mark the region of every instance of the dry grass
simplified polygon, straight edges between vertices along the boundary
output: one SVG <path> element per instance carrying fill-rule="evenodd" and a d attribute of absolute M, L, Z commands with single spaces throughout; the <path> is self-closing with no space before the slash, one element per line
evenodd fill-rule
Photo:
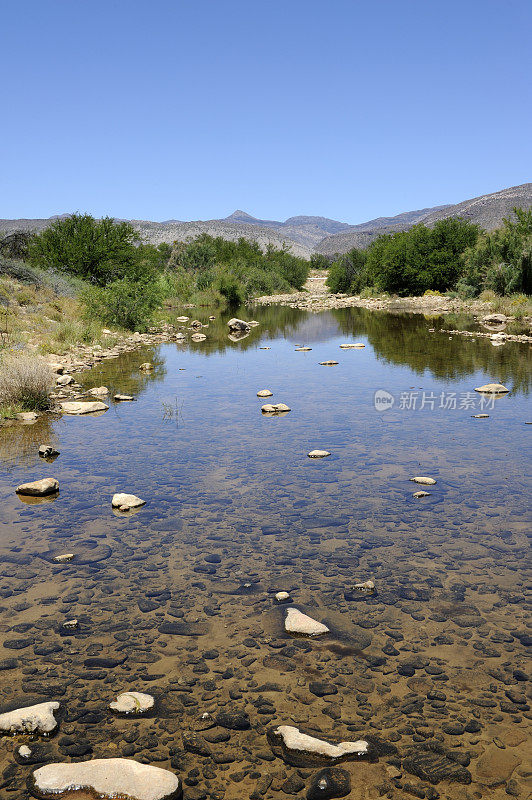
<path fill-rule="evenodd" d="M 50 405 L 49 394 L 53 384 L 53 376 L 48 365 L 45 360 L 38 356 L 27 353 L 17 353 L 12 352 L 4 354 L 0 362 L 0 405 L 3 409 L 3 417 L 8 409 L 11 413 L 14 408 L 26 411 L 35 411 L 48 409 Z"/>

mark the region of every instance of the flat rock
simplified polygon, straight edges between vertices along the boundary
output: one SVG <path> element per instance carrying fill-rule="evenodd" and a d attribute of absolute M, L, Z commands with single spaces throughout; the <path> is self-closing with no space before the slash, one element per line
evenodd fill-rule
<path fill-rule="evenodd" d="M 312 350 L 312 348 L 308 347 L 296 347 L 295 350 L 295 352 L 308 352 Z"/>
<path fill-rule="evenodd" d="M 16 493 L 21 495 L 33 497 L 41 497 L 53 494 L 59 491 L 59 484 L 57 480 L 53 478 L 47 478 L 23 484 L 17 487 Z"/>
<path fill-rule="evenodd" d="M 109 708 L 116 713 L 128 715 L 139 715 L 145 713 L 154 707 L 155 701 L 151 695 L 145 693 L 134 691 L 122 693 L 118 695 L 116 701 L 110 702 Z"/>
<path fill-rule="evenodd" d="M 330 629 L 322 623 L 316 621 L 295 608 L 292 607 L 287 609 L 284 625 L 286 633 L 310 636 L 315 636 L 328 633 Z"/>
<path fill-rule="evenodd" d="M 113 400 L 121 402 L 134 401 L 135 399 L 134 397 L 130 395 L 120 394 L 115 394 Z"/>
<path fill-rule="evenodd" d="M 112 500 L 112 507 L 117 508 L 122 511 L 126 511 L 131 509 L 140 507 L 146 504 L 146 501 L 134 495 L 125 493 L 114 493 Z"/>
<path fill-rule="evenodd" d="M 178 777 L 167 770 L 157 767 L 139 763 L 131 759 L 121 758 L 107 758 L 74 763 L 50 763 L 35 770 L 28 780 L 28 788 L 34 796 L 43 800 L 48 798 L 73 797 L 78 793 L 85 795 L 89 794 L 102 800 L 112 800 L 112 798 L 128 798 L 128 800 L 180 800 L 182 796 L 182 785 Z"/>
<path fill-rule="evenodd" d="M 99 386 L 101 387 L 94 387 L 88 390 L 87 394 L 98 397 L 99 396 L 106 396 L 110 393 L 109 392 L 108 388 L 104 386 Z"/>
<path fill-rule="evenodd" d="M 477 419 L 485 419 L 489 418 L 489 415 L 487 414 L 482 413 L 480 414 L 472 415 L 472 418 Z"/>
<path fill-rule="evenodd" d="M 421 490 L 414 493 L 413 492 L 413 497 L 418 498 L 418 499 L 421 498 L 425 497 L 430 496 L 430 493 L 426 491 Z"/>
<path fill-rule="evenodd" d="M 319 362 L 319 364 L 325 366 L 329 366 L 338 365 L 339 362 L 338 362 L 334 360 L 326 360 L 328 361 Z"/>
<path fill-rule="evenodd" d="M 303 733 L 296 727 L 283 725 L 270 729 L 267 733 L 267 738 L 275 754 L 280 756 L 287 763 L 293 766 L 301 767 L 315 765 L 324 766 L 369 755 L 369 743 L 365 740 L 359 740 L 351 742 L 341 742 L 337 744 L 332 744 L 328 742 Z"/>
<path fill-rule="evenodd" d="M 109 407 L 104 403 L 100 401 L 68 401 L 60 404 L 61 411 L 66 414 L 71 415 L 83 415 L 107 411 Z"/>
<path fill-rule="evenodd" d="M 0 730 L 10 733 L 28 733 L 49 734 L 56 728 L 57 724 L 53 712 L 59 708 L 60 704 L 54 701 L 37 704 L 0 714 Z"/>
<path fill-rule="evenodd" d="M 492 787 L 505 783 L 510 777 L 515 768 L 517 767 L 520 761 L 517 755 L 508 750 L 502 750 L 495 745 L 490 745 L 475 763 L 474 775 L 477 781 L 485 786 Z"/>
<path fill-rule="evenodd" d="M 288 412 L 291 410 L 289 406 L 283 403 L 278 403 L 276 404 L 266 404 L 261 407 L 261 411 L 266 414 L 269 413 L 281 413 Z"/>
<path fill-rule="evenodd" d="M 323 458 L 331 455 L 332 454 L 328 451 L 316 449 L 309 452 L 308 455 L 309 458 Z"/>
<path fill-rule="evenodd" d="M 459 755 L 450 750 L 446 750 L 442 745 L 434 745 L 434 746 L 413 750 L 411 754 L 403 760 L 403 767 L 407 772 L 416 776 L 422 780 L 435 784 L 444 781 L 454 782 L 467 785 L 471 783 L 471 773 L 458 761 Z"/>
<path fill-rule="evenodd" d="M 16 414 L 17 420 L 24 423 L 33 423 L 37 420 L 39 415 L 35 412 L 20 412 Z"/>
<path fill-rule="evenodd" d="M 419 484 L 426 485 L 432 485 L 436 484 L 436 480 L 432 478 L 428 477 L 421 476 L 417 476 L 409 479 L 410 481 L 415 482 Z"/>
<path fill-rule="evenodd" d="M 346 343 L 339 346 L 342 349 L 357 349 L 364 348 L 366 344 L 362 343 Z"/>
<path fill-rule="evenodd" d="M 264 390 L 259 390 L 257 393 L 257 397 L 262 397 L 260 398 L 269 397 L 273 395 L 273 394 L 270 390 L 266 389 L 262 389 Z"/>
<path fill-rule="evenodd" d="M 489 383 L 475 389 L 476 392 L 495 394 L 508 393 L 510 390 L 503 385 L 498 383 Z"/>
<path fill-rule="evenodd" d="M 40 445 L 38 453 L 40 457 L 45 458 L 53 458 L 57 457 L 60 453 L 53 446 L 49 445 Z"/>

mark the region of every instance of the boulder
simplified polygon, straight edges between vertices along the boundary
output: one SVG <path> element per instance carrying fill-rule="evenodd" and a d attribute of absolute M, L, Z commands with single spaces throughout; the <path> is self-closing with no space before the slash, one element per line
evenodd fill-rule
<path fill-rule="evenodd" d="M 270 390 L 266 389 L 262 389 L 264 390 L 259 390 L 257 393 L 257 397 L 263 398 L 273 396 L 273 394 Z"/>
<path fill-rule="evenodd" d="M 20 485 L 16 490 L 16 493 L 21 495 L 33 497 L 41 497 L 53 494 L 59 491 L 59 484 L 57 480 L 53 478 L 47 478 Z"/>
<path fill-rule="evenodd" d="M 282 413 L 291 411 L 290 407 L 283 403 L 278 403 L 276 404 L 266 404 L 261 407 L 261 411 L 266 414 L 269 413 Z"/>
<path fill-rule="evenodd" d="M 59 456 L 59 452 L 53 446 L 49 445 L 40 445 L 39 450 L 39 456 L 43 458 L 54 458 Z"/>
<path fill-rule="evenodd" d="M 285 591 L 280 591 L 275 594 L 275 600 L 279 603 L 291 602 L 291 598 L 289 593 Z"/>
<path fill-rule="evenodd" d="M 139 715 L 145 713 L 154 707 L 155 701 L 151 695 L 145 693 L 134 691 L 118 694 L 116 701 L 111 702 L 109 706 L 111 710 L 118 714 L 133 715 Z"/>
<path fill-rule="evenodd" d="M 249 332 L 251 326 L 246 321 L 236 318 L 231 318 L 227 324 L 230 330 L 230 331 Z"/>
<path fill-rule="evenodd" d="M 329 628 L 322 623 L 316 621 L 292 606 L 291 608 L 287 609 L 284 625 L 286 633 L 307 636 L 315 636 L 325 634 L 329 632 Z"/>
<path fill-rule="evenodd" d="M 411 481 L 423 485 L 432 485 L 436 484 L 436 480 L 430 477 L 419 476 L 408 479 Z"/>
<path fill-rule="evenodd" d="M 490 324 L 503 324 L 507 322 L 507 316 L 501 313 L 494 313 L 486 315 L 482 318 L 482 322 Z"/>
<path fill-rule="evenodd" d="M 33 423 L 37 420 L 39 415 L 35 412 L 20 412 L 16 414 L 17 420 L 24 423 Z"/>
<path fill-rule="evenodd" d="M 28 790 L 36 797 L 44 800 L 48 798 L 75 797 L 78 792 L 84 797 L 88 795 L 103 800 L 110 800 L 114 798 L 128 798 L 128 800 L 181 800 L 183 793 L 180 779 L 170 771 L 155 766 L 144 764 L 125 758 L 105 758 L 73 763 L 50 763 L 36 769 L 28 779 Z"/>
<path fill-rule="evenodd" d="M 480 413 L 482 414 L 470 415 L 473 417 L 471 418 L 480 419 L 485 419 L 489 418 L 489 415 L 484 413 Z"/>
<path fill-rule="evenodd" d="M 94 387 L 88 390 L 87 394 L 98 397 L 99 396 L 104 396 L 108 395 L 109 391 L 107 387 L 103 386 L 99 386 L 101 387 Z"/>
<path fill-rule="evenodd" d="M 191 335 L 191 340 L 197 342 L 202 341 L 207 339 L 206 335 L 202 333 L 195 333 Z"/>
<path fill-rule="evenodd" d="M 100 401 L 68 401 L 60 404 L 61 410 L 64 413 L 70 415 L 81 415 L 90 414 L 107 411 L 109 407 L 104 403 Z"/>
<path fill-rule="evenodd" d="M 74 378 L 70 375 L 66 374 L 62 375 L 60 375 L 56 380 L 56 384 L 59 386 L 66 386 L 74 382 Z"/>
<path fill-rule="evenodd" d="M 60 704 L 55 701 L 51 701 L 18 709 L 0 714 L 0 730 L 13 734 L 17 733 L 48 734 L 52 732 L 58 725 L 53 712 L 59 708 Z"/>
<path fill-rule="evenodd" d="M 137 508 L 144 505 L 147 502 L 134 495 L 125 493 L 114 493 L 112 500 L 112 507 L 117 508 L 121 511 L 127 511 L 133 508 Z"/>
<path fill-rule="evenodd" d="M 375 592 L 375 586 L 374 581 L 370 579 L 364 582 L 356 583 L 352 588 L 353 590 L 358 591 L 365 594 L 371 594 Z"/>
<path fill-rule="evenodd" d="M 489 383 L 482 386 L 475 388 L 475 392 L 494 394 L 499 394 L 508 393 L 510 390 L 503 385 L 498 383 Z"/>
<path fill-rule="evenodd" d="M 357 760 L 369 754 L 369 742 L 365 740 L 347 741 L 334 744 L 303 733 L 295 726 L 282 725 L 271 729 L 267 732 L 268 741 L 275 754 L 280 756 L 287 763 L 293 766 L 300 767 L 313 766 L 311 765 L 325 766 L 348 760 Z"/>
<path fill-rule="evenodd" d="M 319 450 L 317 449 L 309 452 L 308 455 L 309 458 L 323 458 L 331 455 L 331 453 L 327 451 L 323 450 Z"/>

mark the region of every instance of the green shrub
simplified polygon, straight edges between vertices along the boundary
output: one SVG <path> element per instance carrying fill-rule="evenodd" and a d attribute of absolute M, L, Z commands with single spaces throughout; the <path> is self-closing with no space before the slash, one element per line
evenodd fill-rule
<path fill-rule="evenodd" d="M 353 249 L 332 263 L 330 267 L 328 277 L 326 283 L 332 293 L 341 293 L 350 294 L 360 292 L 366 282 L 366 252 L 356 248 Z"/>
<path fill-rule="evenodd" d="M 103 287 L 95 287 L 85 290 L 81 298 L 85 308 L 85 317 L 90 320 L 98 320 L 105 325 L 114 325 L 130 330 L 145 331 L 151 323 L 155 309 L 159 306 L 163 298 L 159 287 L 156 282 L 130 281 L 124 278 Z"/>

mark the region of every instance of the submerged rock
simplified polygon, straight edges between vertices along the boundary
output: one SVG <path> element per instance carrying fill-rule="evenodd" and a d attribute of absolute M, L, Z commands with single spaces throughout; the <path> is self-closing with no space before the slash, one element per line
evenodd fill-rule
<path fill-rule="evenodd" d="M 28 780 L 28 788 L 33 795 L 44 800 L 48 798 L 73 797 L 78 793 L 85 795 L 90 794 L 102 800 L 112 800 L 112 798 L 128 798 L 128 800 L 180 800 L 182 796 L 182 785 L 178 777 L 167 770 L 125 758 L 106 758 L 74 763 L 51 763 L 36 769 Z"/>
<path fill-rule="evenodd" d="M 145 713 L 154 707 L 155 701 L 152 695 L 135 691 L 118 694 L 116 701 L 110 703 L 109 708 L 116 713 L 128 715 L 139 715 Z"/>
<path fill-rule="evenodd" d="M 369 743 L 365 740 L 359 740 L 351 742 L 341 742 L 333 745 L 328 742 L 303 733 L 297 727 L 282 725 L 275 728 L 271 728 L 267 733 L 268 740 L 275 754 L 280 756 L 287 763 L 293 766 L 300 767 L 315 765 L 327 765 L 351 759 L 358 759 L 369 754 Z"/>
<path fill-rule="evenodd" d="M 54 716 L 53 712 L 59 708 L 60 704 L 54 701 L 37 704 L 0 714 L 0 730 L 13 734 L 16 733 L 26 733 L 49 734 L 57 727 L 57 722 Z"/>
<path fill-rule="evenodd" d="M 419 476 L 408 479 L 411 481 L 419 484 L 426 485 L 432 485 L 436 484 L 436 480 L 430 477 Z"/>
<path fill-rule="evenodd" d="M 53 478 L 47 478 L 24 484 L 17 486 L 16 493 L 21 495 L 33 497 L 41 497 L 53 494 L 59 491 L 59 484 L 57 480 Z"/>
<path fill-rule="evenodd" d="M 503 385 L 498 383 L 491 383 L 475 388 L 476 392 L 484 393 L 497 394 L 508 393 L 510 390 Z"/>
<path fill-rule="evenodd" d="M 351 785 L 349 773 L 345 770 L 340 768 L 330 767 L 322 770 L 313 777 L 307 795 L 307 800 L 332 800 L 332 798 L 342 798 L 347 796 L 351 790 Z"/>
<path fill-rule="evenodd" d="M 315 636 L 328 633 L 330 629 L 322 623 L 316 621 L 303 613 L 294 607 L 287 609 L 284 625 L 286 633 L 310 636 Z"/>
<path fill-rule="evenodd" d="M 121 511 L 127 511 L 131 509 L 141 507 L 147 503 L 143 500 L 135 495 L 123 493 L 117 493 L 113 495 L 112 502 L 112 507 L 117 508 Z"/>
<path fill-rule="evenodd" d="M 316 449 L 309 452 L 308 455 L 309 458 L 323 458 L 331 455 L 330 451 L 320 450 Z"/>
<path fill-rule="evenodd" d="M 66 414 L 71 415 L 80 415 L 89 414 L 107 411 L 109 406 L 100 401 L 68 401 L 60 404 L 61 411 Z"/>

